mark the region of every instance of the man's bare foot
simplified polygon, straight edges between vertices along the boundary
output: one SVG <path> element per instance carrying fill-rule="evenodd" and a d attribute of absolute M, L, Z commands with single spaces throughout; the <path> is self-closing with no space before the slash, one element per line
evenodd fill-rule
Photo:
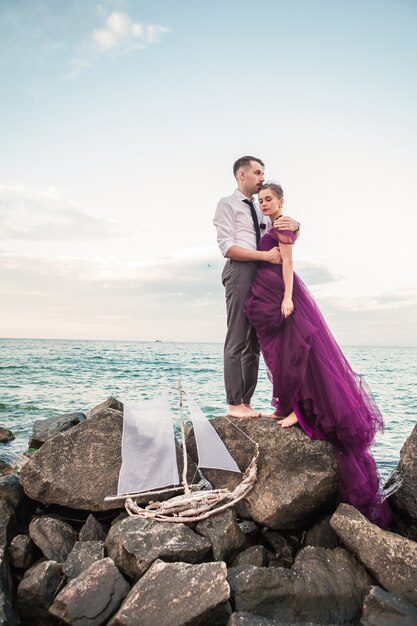
<path fill-rule="evenodd" d="M 296 414 L 292 411 L 290 414 L 281 421 L 280 426 L 283 428 L 289 427 L 294 425 L 299 422 L 298 421 Z"/>
<path fill-rule="evenodd" d="M 255 418 L 260 417 L 261 414 L 259 412 L 255 411 L 247 405 L 243 404 L 237 405 L 227 405 L 227 410 L 226 415 L 230 417 L 241 418 Z"/>
<path fill-rule="evenodd" d="M 250 411 L 256 415 L 254 416 L 261 417 L 262 415 L 262 413 L 261 412 L 254 409 L 252 407 L 250 403 L 242 403 L 242 405 L 248 409 Z"/>

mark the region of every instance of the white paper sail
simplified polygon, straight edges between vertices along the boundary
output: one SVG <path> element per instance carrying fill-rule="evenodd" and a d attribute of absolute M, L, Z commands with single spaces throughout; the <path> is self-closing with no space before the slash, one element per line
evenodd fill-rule
<path fill-rule="evenodd" d="M 197 447 L 199 461 L 197 466 L 201 467 L 227 470 L 240 473 L 240 469 L 228 451 L 223 442 L 210 422 L 205 416 L 199 407 L 188 393 L 186 395 L 191 420 L 192 420 Z"/>
<path fill-rule="evenodd" d="M 119 476 L 118 489 L 118 495 L 140 492 L 180 484 L 178 473 L 175 442 L 172 418 L 169 397 L 158 397 L 153 399 L 132 404 L 124 404 L 122 444 L 122 463 Z"/>

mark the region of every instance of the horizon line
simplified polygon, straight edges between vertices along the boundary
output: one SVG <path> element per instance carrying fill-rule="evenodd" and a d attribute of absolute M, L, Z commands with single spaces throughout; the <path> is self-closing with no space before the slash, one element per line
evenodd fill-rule
<path fill-rule="evenodd" d="M 19 341 L 56 341 L 89 342 L 112 342 L 135 343 L 174 343 L 201 344 L 222 345 L 224 341 L 203 341 L 179 340 L 145 339 L 96 339 L 92 338 L 88 339 L 57 337 L 0 337 L 0 341 L 4 340 Z M 339 344 L 345 347 L 383 348 L 417 348 L 417 345 L 406 345 L 368 344 L 362 344 L 356 343 L 354 344 Z"/>

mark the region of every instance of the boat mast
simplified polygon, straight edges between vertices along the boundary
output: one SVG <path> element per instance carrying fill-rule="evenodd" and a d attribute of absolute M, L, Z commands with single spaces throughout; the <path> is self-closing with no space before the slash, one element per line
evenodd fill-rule
<path fill-rule="evenodd" d="M 185 495 L 190 495 L 191 491 L 187 481 L 188 464 L 187 455 L 186 441 L 185 428 L 185 424 L 183 412 L 183 390 L 182 386 L 181 379 L 179 379 L 178 387 L 179 393 L 179 411 L 180 423 L 182 438 L 183 460 L 182 485 L 183 484 Z"/>

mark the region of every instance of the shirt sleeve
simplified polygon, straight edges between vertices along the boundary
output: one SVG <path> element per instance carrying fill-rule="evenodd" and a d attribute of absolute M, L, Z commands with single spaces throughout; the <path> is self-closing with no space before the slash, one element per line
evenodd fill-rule
<path fill-rule="evenodd" d="M 234 214 L 232 206 L 223 199 L 221 199 L 218 203 L 213 221 L 213 223 L 217 231 L 217 239 L 220 250 L 223 256 L 226 256 L 227 252 L 234 243 L 234 229 L 235 223 Z"/>

